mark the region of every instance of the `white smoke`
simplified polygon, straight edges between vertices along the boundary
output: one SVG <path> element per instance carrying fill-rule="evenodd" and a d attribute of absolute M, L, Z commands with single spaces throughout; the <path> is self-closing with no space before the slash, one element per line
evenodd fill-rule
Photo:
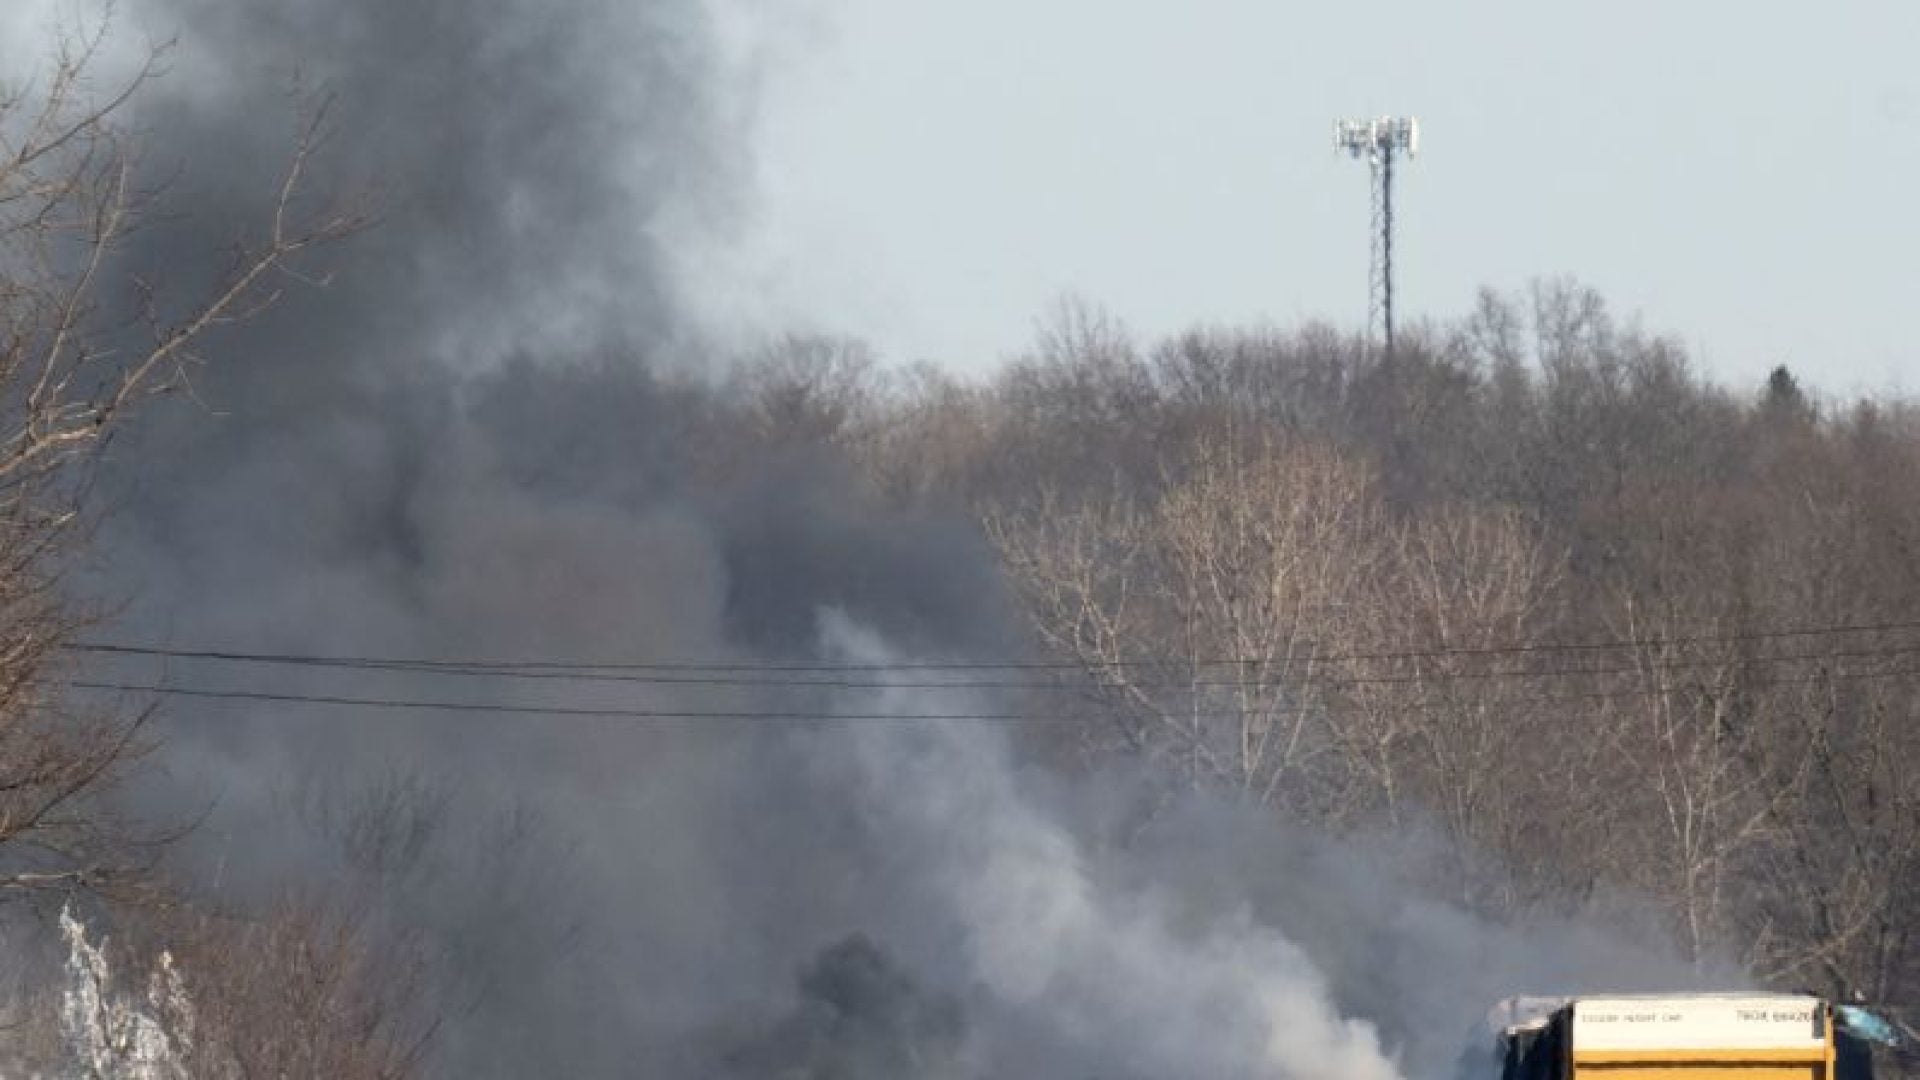
<path fill-rule="evenodd" d="M 1399 1075 L 1369 1024 L 1339 1015 L 1325 981 L 1299 949 L 1246 912 L 1197 928 L 1179 927 L 1168 903 L 1151 891 L 1097 880 L 1077 838 L 1024 790 L 1008 739 L 999 728 L 965 721 L 908 719 L 925 707 L 925 696 L 882 690 L 849 703 L 848 713 L 900 715 L 903 720 L 866 723 L 851 734 L 861 796 L 906 849 L 934 853 L 928 877 L 960 931 L 965 974 L 1001 1004 L 1037 1017 L 1061 1043 L 1122 1062 L 1141 1076 L 1319 1078 L 1323 1080 L 1391 1080 Z M 824 620 L 828 645 L 851 661 L 867 664 L 893 661 L 877 638 L 835 615 Z"/>

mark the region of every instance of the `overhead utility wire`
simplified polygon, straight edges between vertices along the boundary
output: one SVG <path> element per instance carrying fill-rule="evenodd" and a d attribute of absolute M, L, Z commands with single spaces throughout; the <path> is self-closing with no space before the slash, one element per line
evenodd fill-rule
<path fill-rule="evenodd" d="M 726 688 L 980 690 L 1082 691 L 1090 688 L 1086 681 L 960 679 L 937 681 L 795 677 L 787 672 L 743 672 L 730 675 L 504 669 L 456 666 L 421 666 L 408 661 L 325 657 L 287 657 L 258 654 L 186 654 L 181 651 L 118 646 L 109 651 L 115 655 L 274 666 L 282 665 L 333 670 L 374 671 L 448 677 L 597 684 Z M 1499 668 L 1481 671 L 1431 671 L 1375 676 L 1324 676 L 1310 679 L 1320 685 L 1352 686 L 1465 681 L 1526 680 L 1622 675 L 1721 667 L 1747 667 L 1847 659 L 1892 658 L 1920 653 L 1920 641 L 1901 646 L 1658 661 L 1610 666 L 1572 666 L 1548 668 Z M 1274 675 L 1266 677 L 1162 679 L 1126 683 L 1136 689 L 1253 689 L 1307 682 L 1310 677 Z M 1099 678 L 1101 671 L 1115 665 L 1092 663 L 1077 666 L 1070 674 L 1094 676 L 1094 687 L 1113 684 Z M 1327 662 L 1324 657 L 1304 656 L 1267 661 L 1271 668 Z M 1154 666 L 1178 669 L 1180 662 L 1161 662 Z"/>
<path fill-rule="evenodd" d="M 959 713 L 929 714 L 807 712 L 787 710 L 683 710 L 551 705 L 515 705 L 260 691 L 210 689 L 118 682 L 78 680 L 65 684 L 76 689 L 206 699 L 342 706 L 361 708 L 643 720 L 866 721 L 919 720 L 930 721 L 961 721 L 1080 722 L 1086 718 L 1052 718 L 1022 714 Z"/>
<path fill-rule="evenodd" d="M 440 671 L 502 674 L 513 672 L 600 673 L 759 673 L 942 671 L 1082 670 L 1086 665 L 1075 661 L 894 661 L 869 663 L 668 661 L 648 662 L 587 662 L 544 660 L 454 660 L 173 648 L 115 642 L 80 642 L 63 645 L 68 652 L 328 667 L 334 666 L 434 672 Z M 1567 652 L 1599 652 L 1920 630 L 1920 620 L 1782 628 L 1726 634 L 1708 634 L 1558 643 L 1526 643 L 1490 646 L 1462 646 L 1320 654 L 1306 658 L 1321 663 L 1434 659 L 1467 656 L 1511 656 Z M 1255 657 L 1199 659 L 1197 667 L 1257 667 L 1274 661 Z M 1167 667 L 1165 660 L 1118 660 L 1102 667 Z"/>
<path fill-rule="evenodd" d="M 831 721 L 890 722 L 998 722 L 1024 724 L 1077 724 L 1106 722 L 1112 717 L 1104 715 L 1055 715 L 1026 712 L 1004 713 L 968 712 L 848 712 L 781 710 L 689 710 L 549 705 L 516 705 L 243 690 L 226 690 L 108 681 L 78 680 L 66 683 L 74 689 L 204 699 L 250 701 L 391 710 L 454 712 L 655 721 L 686 721 L 827 722 Z M 1500 702 L 1504 706 L 1539 706 L 1621 698 L 1654 697 L 1699 687 L 1660 685 L 1562 695 L 1515 698 Z M 1824 682 L 1849 683 L 1920 676 L 1920 666 L 1883 671 L 1838 673 L 1824 671 L 1800 676 L 1755 680 L 1749 686 L 1772 686 Z M 1432 712 L 1458 703 L 1437 699 L 1387 704 L 1382 712 Z M 1251 715 L 1257 710 L 1227 709 L 1180 713 L 1215 718 Z"/>

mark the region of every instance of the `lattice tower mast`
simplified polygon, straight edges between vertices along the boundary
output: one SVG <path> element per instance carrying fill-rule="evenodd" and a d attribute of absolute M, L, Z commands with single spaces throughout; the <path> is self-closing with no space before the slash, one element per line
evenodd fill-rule
<path fill-rule="evenodd" d="M 1411 117 L 1380 117 L 1369 119 L 1335 121 L 1334 133 L 1336 150 L 1346 150 L 1351 157 L 1368 159 L 1371 179 L 1371 217 L 1369 281 L 1368 340 L 1383 342 L 1386 355 L 1391 356 L 1394 348 L 1393 297 L 1393 235 L 1394 215 L 1392 197 L 1393 173 L 1396 156 L 1403 152 L 1410 159 L 1417 156 L 1419 144 L 1418 120 Z"/>

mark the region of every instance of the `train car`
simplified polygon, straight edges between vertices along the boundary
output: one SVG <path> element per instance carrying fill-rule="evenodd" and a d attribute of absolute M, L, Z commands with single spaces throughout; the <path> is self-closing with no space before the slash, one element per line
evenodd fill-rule
<path fill-rule="evenodd" d="M 1815 996 L 1742 992 L 1510 999 L 1496 1008 L 1489 1021 L 1496 1032 L 1497 1074 L 1501 1080 L 1870 1080 L 1873 1068 L 1865 1040 L 1850 1029 L 1849 1019 L 1858 1010 L 1839 1010 Z M 1470 1070 L 1490 1078 L 1494 1068 Z"/>

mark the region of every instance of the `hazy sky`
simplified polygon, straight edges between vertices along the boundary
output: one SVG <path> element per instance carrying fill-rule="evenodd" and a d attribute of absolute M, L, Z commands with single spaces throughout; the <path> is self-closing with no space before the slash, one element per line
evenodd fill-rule
<path fill-rule="evenodd" d="M 731 260 L 704 268 L 720 308 L 866 335 L 889 357 L 977 366 L 1018 350 L 1055 297 L 1073 291 L 1149 334 L 1202 321 L 1365 319 L 1367 167 L 1330 149 L 1334 117 L 1406 111 L 1423 121 L 1423 151 L 1397 184 L 1400 301 L 1408 316 L 1461 313 L 1481 284 L 1518 289 L 1533 275 L 1571 274 L 1601 289 L 1619 310 L 1681 337 L 1707 372 L 1746 383 L 1782 361 L 1827 391 L 1912 386 L 1919 350 L 1910 331 L 1920 225 L 1911 188 L 1920 178 L 1920 4 L 1912 1 L 1539 4 L 1527 1 L 1278 3 L 1271 0 L 830 0 L 769 75 L 757 131 L 760 197 Z"/>
<path fill-rule="evenodd" d="M 1251 0 L 706 0 L 749 72 L 755 185 L 729 237 L 679 236 L 687 287 L 716 325 L 756 335 L 794 326 L 864 335 L 890 360 L 930 359 L 975 371 L 1023 348 L 1040 316 L 1067 292 L 1105 306 L 1146 335 L 1206 322 L 1330 320 L 1357 328 L 1365 318 L 1367 167 L 1330 149 L 1335 117 L 1411 112 L 1423 121 L 1423 152 L 1397 184 L 1399 308 L 1406 317 L 1457 315 L 1481 285 L 1518 290 L 1533 276 L 1571 274 L 1603 290 L 1618 311 L 1680 336 L 1707 372 L 1748 383 L 1783 361 L 1826 391 L 1920 387 L 1920 357 L 1906 308 L 1920 285 L 1920 64 L 1920 3 L 1910 0 L 1546 3 L 1500 0 L 1285 3 Z M 0 0 L 0 46 L 32 43 L 46 11 L 84 8 L 78 0 Z"/>

